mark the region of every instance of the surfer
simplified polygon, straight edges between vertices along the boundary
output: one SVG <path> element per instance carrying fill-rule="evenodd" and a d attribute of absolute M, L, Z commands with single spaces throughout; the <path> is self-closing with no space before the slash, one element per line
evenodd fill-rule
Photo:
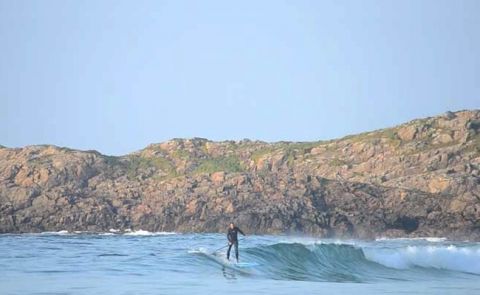
<path fill-rule="evenodd" d="M 233 245 L 235 248 L 235 254 L 237 262 L 237 264 L 239 260 L 238 243 L 238 232 L 245 236 L 245 234 L 232 222 L 230 222 L 228 230 L 227 237 L 229 244 L 227 254 L 227 259 L 229 260 L 231 249 Z"/>

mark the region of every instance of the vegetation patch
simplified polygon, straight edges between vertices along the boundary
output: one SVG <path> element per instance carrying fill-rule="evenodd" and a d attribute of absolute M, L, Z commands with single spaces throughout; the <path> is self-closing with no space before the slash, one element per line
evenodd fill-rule
<path fill-rule="evenodd" d="M 275 151 L 275 147 L 274 146 L 270 146 L 268 147 L 262 148 L 255 151 L 251 154 L 251 159 L 253 160 L 256 165 L 260 159 L 261 158 L 266 155 L 274 152 Z"/>
<path fill-rule="evenodd" d="M 261 169 L 257 171 L 257 174 L 260 178 L 265 179 L 269 176 L 270 172 L 267 167 L 262 167 Z"/>
<path fill-rule="evenodd" d="M 314 142 L 300 142 L 284 144 L 284 148 L 291 151 L 296 151 L 303 154 L 311 151 L 312 148 L 316 147 L 325 142 L 321 141 L 318 141 Z"/>
<path fill-rule="evenodd" d="M 122 165 L 122 163 L 119 157 L 113 156 L 104 156 L 104 159 L 107 165 L 114 166 L 118 166 Z"/>
<path fill-rule="evenodd" d="M 286 159 L 287 165 L 288 167 L 292 167 L 294 165 L 295 159 L 295 155 L 294 153 L 296 152 L 289 152 L 287 155 L 287 161 Z"/>
<path fill-rule="evenodd" d="M 398 136 L 397 132 L 399 128 L 386 128 L 388 129 L 383 129 L 375 131 L 370 132 L 366 132 L 354 135 L 349 135 L 344 137 L 339 140 L 342 141 L 348 141 L 352 143 L 363 142 L 369 142 L 383 138 L 388 139 L 391 144 L 395 146 L 399 146 L 401 144 L 401 140 Z"/>
<path fill-rule="evenodd" d="M 349 141 L 353 143 L 357 142 L 364 141 L 376 138 L 375 132 L 366 132 L 362 133 L 353 135 L 348 135 L 344 137 L 339 139 L 338 141 Z"/>
<path fill-rule="evenodd" d="M 360 172 L 353 172 L 353 176 L 356 177 L 364 177 L 364 173 Z"/>
<path fill-rule="evenodd" d="M 396 147 L 400 146 L 402 142 L 402 141 L 398 135 L 397 132 L 398 130 L 395 128 L 387 128 L 389 129 L 384 129 L 383 131 L 379 133 L 379 137 L 386 138 L 389 142 L 391 144 Z"/>
<path fill-rule="evenodd" d="M 476 134 L 473 138 L 470 139 L 470 143 L 462 150 L 464 153 L 472 153 L 472 152 L 476 155 L 480 155 L 480 134 Z"/>
<path fill-rule="evenodd" d="M 225 157 L 218 157 L 205 159 L 201 161 L 194 171 L 195 174 L 211 173 L 219 171 L 232 172 L 241 172 L 245 170 L 239 159 L 235 156 L 227 156 Z"/>
<path fill-rule="evenodd" d="M 177 175 L 176 170 L 172 163 L 168 159 L 161 157 L 142 157 L 138 155 L 133 155 L 128 157 L 128 162 L 125 163 L 126 172 L 129 178 L 134 178 L 137 174 L 137 173 L 141 171 L 145 171 L 151 168 L 156 170 L 160 170 L 165 173 L 169 177 L 173 177 Z"/>
<path fill-rule="evenodd" d="M 346 161 L 342 159 L 336 158 L 335 158 L 331 161 L 330 162 L 330 166 L 338 167 L 340 166 L 346 165 L 350 164 Z"/>
<path fill-rule="evenodd" d="M 44 155 L 38 156 L 40 155 L 36 155 L 29 159 L 29 162 L 36 165 L 43 165 L 51 163 L 52 161 L 53 156 L 51 155 Z"/>
<path fill-rule="evenodd" d="M 172 155 L 174 158 L 187 159 L 190 157 L 190 153 L 188 151 L 181 149 L 176 149 L 172 154 Z"/>

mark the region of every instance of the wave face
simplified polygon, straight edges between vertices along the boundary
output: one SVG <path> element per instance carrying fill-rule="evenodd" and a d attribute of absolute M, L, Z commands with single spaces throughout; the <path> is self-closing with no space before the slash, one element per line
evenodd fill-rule
<path fill-rule="evenodd" d="M 241 261 L 253 261 L 259 265 L 249 269 L 238 269 L 242 272 L 246 271 L 250 274 L 259 275 L 274 279 L 289 280 L 312 281 L 345 282 L 364 282 L 392 280 L 407 281 L 437 279 L 443 277 L 480 275 L 480 247 L 475 246 L 433 245 L 426 239 L 424 243 L 415 241 L 418 245 L 405 245 L 407 241 L 394 246 L 388 245 L 388 241 L 384 241 L 381 245 L 364 243 L 357 244 L 339 243 L 314 243 L 310 244 L 296 243 L 279 243 L 249 247 L 241 251 Z M 223 253 L 216 253 L 210 254 L 206 251 L 200 251 L 204 257 L 234 269 L 236 265 L 226 260 Z"/>
<path fill-rule="evenodd" d="M 298 243 L 289 244 L 285 243 L 280 243 L 263 247 L 258 247 L 247 249 L 247 253 L 256 258 L 262 265 L 266 266 L 265 272 L 275 278 L 294 280 L 306 280 L 343 281 L 351 281 L 358 282 L 366 280 L 364 274 L 372 268 L 378 266 L 366 260 L 362 250 L 351 245 L 335 244 L 306 245 Z"/>

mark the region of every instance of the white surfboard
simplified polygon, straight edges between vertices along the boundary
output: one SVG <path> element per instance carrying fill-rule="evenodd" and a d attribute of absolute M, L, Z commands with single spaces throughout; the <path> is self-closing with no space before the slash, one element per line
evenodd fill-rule
<path fill-rule="evenodd" d="M 232 263 L 232 266 L 236 267 L 245 268 L 252 268 L 258 266 L 259 266 L 259 264 L 255 262 L 240 262 L 236 263 Z"/>

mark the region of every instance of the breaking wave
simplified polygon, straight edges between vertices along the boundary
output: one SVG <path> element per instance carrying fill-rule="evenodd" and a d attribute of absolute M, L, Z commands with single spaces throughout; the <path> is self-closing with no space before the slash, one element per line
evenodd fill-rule
<path fill-rule="evenodd" d="M 131 231 L 123 233 L 124 235 L 131 236 L 150 236 L 167 235 L 174 235 L 178 233 L 174 232 L 152 232 L 141 230 L 137 230 L 139 231 Z"/>
<path fill-rule="evenodd" d="M 427 280 L 443 276 L 451 276 L 453 272 L 460 276 L 480 276 L 480 249 L 479 245 L 462 247 L 450 245 L 428 245 L 393 247 L 372 246 L 336 243 L 317 243 L 313 244 L 293 243 L 277 243 L 270 245 L 262 245 L 246 248 L 241 251 L 241 262 L 255 262 L 258 266 L 247 269 L 238 267 L 239 271 L 274 279 L 314 281 L 347 282 L 366 282 L 380 280 L 399 280 L 412 281 L 422 279 Z M 204 249 L 190 252 L 198 255 L 202 261 L 205 259 L 211 262 L 235 269 L 235 264 L 226 260 L 224 252 L 210 253 Z"/>
<path fill-rule="evenodd" d="M 457 247 L 453 245 L 447 246 L 408 246 L 404 248 L 397 249 L 365 250 L 365 256 L 367 259 L 391 268 L 400 269 L 406 269 L 418 267 L 455 271 L 476 274 L 480 274 L 480 248 Z"/>

